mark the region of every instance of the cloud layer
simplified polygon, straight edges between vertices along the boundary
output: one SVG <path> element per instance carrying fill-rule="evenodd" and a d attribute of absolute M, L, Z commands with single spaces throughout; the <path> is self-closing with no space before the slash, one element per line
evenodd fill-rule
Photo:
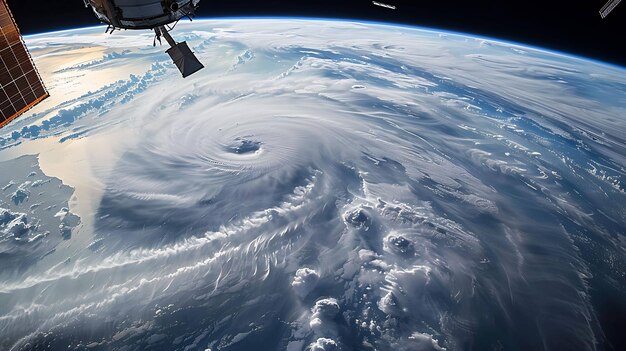
<path fill-rule="evenodd" d="M 26 349 L 34 345 L 129 349 L 226 350 L 266 349 L 307 350 L 451 350 L 473 348 L 597 350 L 605 339 L 593 285 L 619 281 L 625 265 L 623 234 L 626 223 L 624 193 L 626 144 L 625 101 L 626 74 L 623 70 L 535 50 L 473 38 L 404 28 L 353 23 L 287 20 L 249 20 L 241 21 L 202 21 L 180 26 L 179 36 L 195 48 L 206 69 L 183 81 L 160 48 L 141 48 L 132 32 L 99 37 L 97 28 L 27 38 L 57 94 L 104 71 L 126 77 L 101 83 L 99 87 L 51 106 L 42 105 L 0 136 L 0 157 L 46 143 L 41 158 L 76 150 L 72 144 L 91 151 L 87 165 L 98 208 L 80 217 L 89 222 L 58 253 L 53 264 L 1 276 L 0 295 L 7 302 L 0 310 L 1 348 Z M 63 67 L 54 64 L 55 54 L 97 46 L 103 55 Z M 69 207 L 58 211 L 56 220 L 72 226 Z M 89 193 L 85 184 L 77 182 L 77 194 Z M 623 283 L 618 283 L 615 297 L 624 298 Z M 2 223 L 2 231 L 25 230 Z M 8 184 L 7 192 L 15 193 L 21 184 Z M 10 211 L 10 224 L 21 215 Z"/>

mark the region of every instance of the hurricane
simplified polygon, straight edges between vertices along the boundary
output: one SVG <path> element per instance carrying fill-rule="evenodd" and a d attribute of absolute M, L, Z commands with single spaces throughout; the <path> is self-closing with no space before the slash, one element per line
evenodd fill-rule
<path fill-rule="evenodd" d="M 179 32 L 207 68 L 182 81 L 160 48 L 152 48 L 148 31 L 140 39 L 128 33 L 103 34 L 99 27 L 25 37 L 52 97 L 0 133 L 0 281 L 0 348 L 10 350 L 52 349 L 107 350 L 611 350 L 620 342 L 618 326 L 610 323 L 613 312 L 626 310 L 626 258 L 624 240 L 626 224 L 626 69 L 529 47 L 461 34 L 381 24 L 293 19 L 200 20 L 179 25 Z M 89 85 L 89 92 L 78 88 L 79 81 Z"/>

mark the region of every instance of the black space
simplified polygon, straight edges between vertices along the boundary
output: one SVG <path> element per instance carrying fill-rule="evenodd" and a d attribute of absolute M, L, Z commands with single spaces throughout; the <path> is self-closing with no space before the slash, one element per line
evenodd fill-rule
<path fill-rule="evenodd" d="M 607 0 L 536 0 L 500 1 L 488 0 L 475 1 L 441 0 L 408 0 L 402 1 L 378 0 L 398 6 L 396 11 L 374 6 L 370 0 L 263 1 L 225 0 L 220 1 L 202 0 L 197 17 L 283 16 L 341 18 L 409 24 L 455 31 L 513 41 L 565 52 L 626 66 L 626 57 L 624 48 L 626 29 L 626 3 L 621 3 L 604 21 L 597 12 Z M 83 6 L 83 0 L 52 1 L 48 0 L 8 0 L 23 34 L 32 34 L 99 24 L 90 11 Z"/>

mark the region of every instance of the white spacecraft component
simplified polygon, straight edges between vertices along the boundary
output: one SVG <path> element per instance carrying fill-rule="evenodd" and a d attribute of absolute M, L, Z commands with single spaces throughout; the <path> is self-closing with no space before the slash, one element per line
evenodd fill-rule
<path fill-rule="evenodd" d="M 613 11 L 616 6 L 622 1 L 620 0 L 610 0 L 599 10 L 600 15 L 603 19 L 607 17 L 611 11 Z"/>
<path fill-rule="evenodd" d="M 120 29 L 150 29 L 155 31 L 157 39 L 164 37 L 171 47 L 167 52 L 170 56 L 184 77 L 191 75 L 204 67 L 189 48 L 186 42 L 177 43 L 168 32 L 171 28 L 166 28 L 168 24 L 174 23 L 185 17 L 192 19 L 199 4 L 200 0 L 84 0 L 86 6 L 90 6 L 101 21 L 109 25 L 109 30 Z"/>
<path fill-rule="evenodd" d="M 394 10 L 396 10 L 396 6 L 388 4 L 375 1 L 372 1 L 372 4 L 376 6 L 382 7 Z"/>

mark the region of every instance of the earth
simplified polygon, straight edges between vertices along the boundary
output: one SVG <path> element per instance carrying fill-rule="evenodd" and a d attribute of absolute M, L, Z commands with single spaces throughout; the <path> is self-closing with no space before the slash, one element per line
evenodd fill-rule
<path fill-rule="evenodd" d="M 184 80 L 149 31 L 105 33 L 102 26 L 25 37 L 51 97 L 0 132 L 0 350 L 22 350 L 624 350 L 626 317 L 626 69 L 545 50 L 466 35 L 382 24 L 296 19 L 199 20 L 177 26 L 175 38 L 187 41 L 207 68 Z"/>

